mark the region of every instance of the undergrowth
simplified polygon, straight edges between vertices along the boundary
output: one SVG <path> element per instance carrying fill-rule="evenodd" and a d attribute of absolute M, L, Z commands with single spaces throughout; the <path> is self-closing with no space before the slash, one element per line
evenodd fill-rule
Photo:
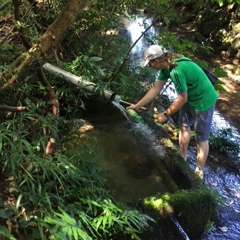
<path fill-rule="evenodd" d="M 97 168 L 96 160 L 89 154 L 82 155 L 80 154 L 66 155 L 59 149 L 54 156 L 46 156 L 43 152 L 49 136 L 44 134 L 36 142 L 38 134 L 43 127 L 54 131 L 54 127 L 49 124 L 50 120 L 37 115 L 31 112 L 26 113 L 22 113 L 16 118 L 2 123 L 0 127 L 0 146 L 1 154 L 2 178 L 7 180 L 3 196 L 0 200 L 0 235 L 10 239 L 108 239 L 116 234 L 120 232 L 135 239 L 139 239 L 138 234 L 143 231 L 151 219 L 147 215 L 141 214 L 137 210 L 132 210 L 123 204 L 119 205 L 105 188 L 105 180 L 102 176 L 101 170 Z M 38 124 L 34 126 L 35 120 L 38 120 Z M 31 125 L 31 134 L 28 130 Z M 11 224 L 11 230 L 9 230 L 9 224 Z M 32 137 L 35 131 L 34 140 Z"/>

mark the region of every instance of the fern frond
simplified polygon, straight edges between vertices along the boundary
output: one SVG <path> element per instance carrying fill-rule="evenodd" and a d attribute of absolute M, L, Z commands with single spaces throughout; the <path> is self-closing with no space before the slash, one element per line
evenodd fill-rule
<path fill-rule="evenodd" d="M 60 213 L 54 212 L 54 213 L 56 217 L 55 218 L 47 217 L 45 218 L 45 222 L 54 225 L 53 229 L 50 230 L 51 235 L 57 239 L 61 239 L 64 235 L 64 239 L 75 240 L 90 240 L 92 239 L 87 233 L 83 227 L 80 221 L 78 222 L 72 217 L 62 209 L 58 209 L 62 212 Z"/>
<path fill-rule="evenodd" d="M 0 226 L 0 236 L 2 236 L 8 238 L 10 240 L 17 240 L 9 231 L 6 227 Z"/>

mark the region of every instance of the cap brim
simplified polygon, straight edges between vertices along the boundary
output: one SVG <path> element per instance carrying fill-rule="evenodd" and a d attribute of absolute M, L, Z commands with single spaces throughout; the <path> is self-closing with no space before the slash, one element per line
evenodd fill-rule
<path fill-rule="evenodd" d="M 149 60 L 143 60 L 140 64 L 140 65 L 142 68 L 146 66 L 149 62 Z"/>

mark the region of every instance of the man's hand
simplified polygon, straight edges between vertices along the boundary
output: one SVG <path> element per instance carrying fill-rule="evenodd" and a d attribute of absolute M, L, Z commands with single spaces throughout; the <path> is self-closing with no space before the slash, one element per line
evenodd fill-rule
<path fill-rule="evenodd" d="M 127 110 L 130 109 L 137 111 L 141 108 L 139 107 L 135 104 L 133 104 L 131 105 L 128 107 L 127 106 Z"/>
<path fill-rule="evenodd" d="M 164 114 L 164 112 L 160 113 L 159 113 L 156 118 L 156 122 L 163 123 L 167 120 L 167 118 Z"/>

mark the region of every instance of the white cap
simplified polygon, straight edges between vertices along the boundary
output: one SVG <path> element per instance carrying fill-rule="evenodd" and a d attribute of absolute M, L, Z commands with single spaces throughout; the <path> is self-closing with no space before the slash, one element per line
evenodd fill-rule
<path fill-rule="evenodd" d="M 145 50 L 144 54 L 143 59 L 140 65 L 141 67 L 145 67 L 149 62 L 149 61 L 159 57 L 168 52 L 168 51 L 161 46 L 157 45 L 151 45 L 150 47 Z"/>

